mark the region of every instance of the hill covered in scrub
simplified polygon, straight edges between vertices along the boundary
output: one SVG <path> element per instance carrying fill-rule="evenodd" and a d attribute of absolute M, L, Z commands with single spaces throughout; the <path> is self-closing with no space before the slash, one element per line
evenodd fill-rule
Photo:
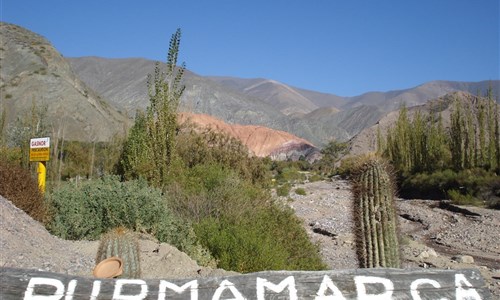
<path fill-rule="evenodd" d="M 30 119 L 34 108 L 43 116 L 43 124 L 38 124 L 38 128 L 45 127 L 47 132 L 41 134 L 60 132 L 60 137 L 64 137 L 70 140 L 87 141 L 107 141 L 118 133 L 123 133 L 127 118 L 86 85 L 73 71 L 66 59 L 44 38 L 19 26 L 1 22 L 0 27 L 0 57 L 1 61 L 0 78 L 0 108 L 4 114 L 6 127 L 10 125 L 27 126 L 21 123 L 25 119 Z"/>

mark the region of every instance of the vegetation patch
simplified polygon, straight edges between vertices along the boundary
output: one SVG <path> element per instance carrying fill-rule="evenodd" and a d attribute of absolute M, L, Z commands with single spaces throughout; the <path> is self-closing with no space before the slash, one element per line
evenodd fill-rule
<path fill-rule="evenodd" d="M 266 270 L 321 270 L 326 268 L 320 258 L 318 246 L 311 243 L 299 220 L 291 210 L 273 206 L 268 209 L 259 209 L 251 215 L 247 215 L 238 220 L 208 218 L 198 224 L 195 229 L 203 244 L 209 248 L 214 256 L 218 259 L 220 268 L 245 273 Z"/>
<path fill-rule="evenodd" d="M 52 211 L 52 220 L 47 227 L 52 233 L 65 239 L 76 240 L 84 239 L 89 240 L 95 240 L 107 231 L 120 226 L 139 232 L 147 233 L 152 235 L 162 242 L 167 242 L 185 251 L 196 243 L 188 223 L 176 217 L 169 208 L 160 190 L 148 187 L 147 182 L 143 180 L 121 182 L 117 176 L 107 176 L 96 180 L 80 182 L 79 184 L 69 183 L 63 185 L 52 193 L 49 198 Z"/>
<path fill-rule="evenodd" d="M 485 205 L 492 208 L 498 208 L 500 200 L 500 181 L 498 177 L 500 170 L 500 106 L 494 101 L 491 88 L 484 97 L 468 95 L 463 99 L 453 98 L 442 99 L 438 103 L 430 103 L 435 106 L 443 105 L 442 101 L 448 101 L 453 108 L 450 118 L 450 125 L 448 129 L 444 127 L 440 109 L 431 109 L 429 115 L 418 111 L 410 117 L 406 107 L 402 107 L 396 124 L 387 131 L 387 136 L 384 140 L 380 131 L 378 137 L 379 152 L 391 161 L 398 174 L 401 190 L 401 196 L 409 198 L 440 199 L 451 197 L 455 202 L 476 205 Z"/>
<path fill-rule="evenodd" d="M 278 196 L 283 197 L 287 197 L 289 194 L 291 189 L 291 185 L 288 183 L 284 183 L 276 188 L 277 197 Z"/>
<path fill-rule="evenodd" d="M 303 196 L 307 194 L 306 190 L 303 188 L 298 188 L 296 189 L 295 190 L 295 194 L 299 195 L 303 195 Z"/>
<path fill-rule="evenodd" d="M 0 195 L 11 201 L 14 205 L 22 210 L 36 220 L 43 223 L 47 222 L 49 218 L 47 207 L 43 197 L 38 187 L 37 180 L 32 176 L 30 171 L 15 164 L 0 160 Z"/>

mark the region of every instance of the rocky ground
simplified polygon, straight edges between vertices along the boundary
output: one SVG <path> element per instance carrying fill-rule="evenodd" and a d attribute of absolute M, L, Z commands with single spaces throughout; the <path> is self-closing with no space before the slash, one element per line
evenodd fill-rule
<path fill-rule="evenodd" d="M 448 206 L 440 207 L 439 202 L 419 200 L 398 200 L 402 240 L 402 254 L 405 268 L 434 268 L 447 269 L 476 268 L 480 270 L 494 294 L 500 297 L 500 211 L 477 208 Z M 12 205 L 9 201 L 0 196 L 0 267 L 29 268 L 85 276 L 91 276 L 98 243 L 89 241 L 65 241 L 50 235 L 43 226 Z M 351 215 L 351 195 L 348 182 L 338 179 L 296 185 L 288 198 L 281 199 L 295 210 L 296 214 L 304 220 L 304 225 L 312 240 L 319 243 L 324 260 L 331 269 L 352 269 L 358 267 L 354 248 L 353 223 Z M 141 256 L 141 264 L 144 278 L 180 278 L 223 275 L 229 272 L 200 267 L 186 255 L 168 244 L 160 244 L 144 235 L 140 240 Z M 307 195 L 297 195 L 294 191 L 298 187 L 304 188 Z"/>
<path fill-rule="evenodd" d="M 449 269 L 476 268 L 480 270 L 494 295 L 500 296 L 500 211 L 471 207 L 458 207 L 451 205 L 440 205 L 439 201 L 399 199 L 397 203 L 401 236 L 401 249 L 404 268 L 430 268 Z M 289 199 L 284 199 L 305 222 L 305 226 L 313 241 L 320 243 L 322 256 L 331 269 L 345 269 L 354 268 L 358 265 L 354 245 L 353 224 L 350 187 L 347 181 L 334 178 L 331 182 L 322 181 L 297 185 L 292 189 Z M 304 188 L 307 195 L 298 195 L 293 191 L 297 188 Z"/>

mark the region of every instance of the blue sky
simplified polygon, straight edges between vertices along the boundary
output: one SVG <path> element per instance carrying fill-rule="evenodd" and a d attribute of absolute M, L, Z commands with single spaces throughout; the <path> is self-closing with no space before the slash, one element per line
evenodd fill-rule
<path fill-rule="evenodd" d="M 212 0 L 142 1 L 92 0 L 73 1 L 55 0 L 1 0 L 1 20 L 23 26 L 46 37 L 66 57 L 97 56 L 113 58 L 136 57 L 165 61 L 170 35 L 179 27 L 182 31 L 180 61 L 185 61 L 189 70 L 202 75 L 213 75 L 272 79 L 298 87 L 345 96 L 354 96 L 370 91 L 384 91 L 408 88 L 433 80 L 480 81 L 500 78 L 500 15 L 499 0 L 383 0 L 377 1 L 341 0 Z"/>

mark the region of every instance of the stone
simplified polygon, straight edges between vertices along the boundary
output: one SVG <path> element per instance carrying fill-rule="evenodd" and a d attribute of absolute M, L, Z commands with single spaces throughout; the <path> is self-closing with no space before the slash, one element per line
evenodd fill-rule
<path fill-rule="evenodd" d="M 420 252 L 420 253 L 417 257 L 417 258 L 422 259 L 433 258 L 438 257 L 438 255 L 434 249 L 430 248 L 426 248 L 424 251 Z"/>
<path fill-rule="evenodd" d="M 459 255 L 461 256 L 456 256 L 452 258 L 455 261 L 460 262 L 458 263 L 473 264 L 474 262 L 474 258 L 472 256 L 466 255 Z"/>
<path fill-rule="evenodd" d="M 424 259 L 429 258 L 429 254 L 427 250 L 425 250 L 421 252 L 417 257 L 417 258 L 422 259 Z"/>
<path fill-rule="evenodd" d="M 429 255 L 429 257 L 437 257 L 439 256 L 434 249 L 430 248 L 427 250 L 427 251 Z"/>

